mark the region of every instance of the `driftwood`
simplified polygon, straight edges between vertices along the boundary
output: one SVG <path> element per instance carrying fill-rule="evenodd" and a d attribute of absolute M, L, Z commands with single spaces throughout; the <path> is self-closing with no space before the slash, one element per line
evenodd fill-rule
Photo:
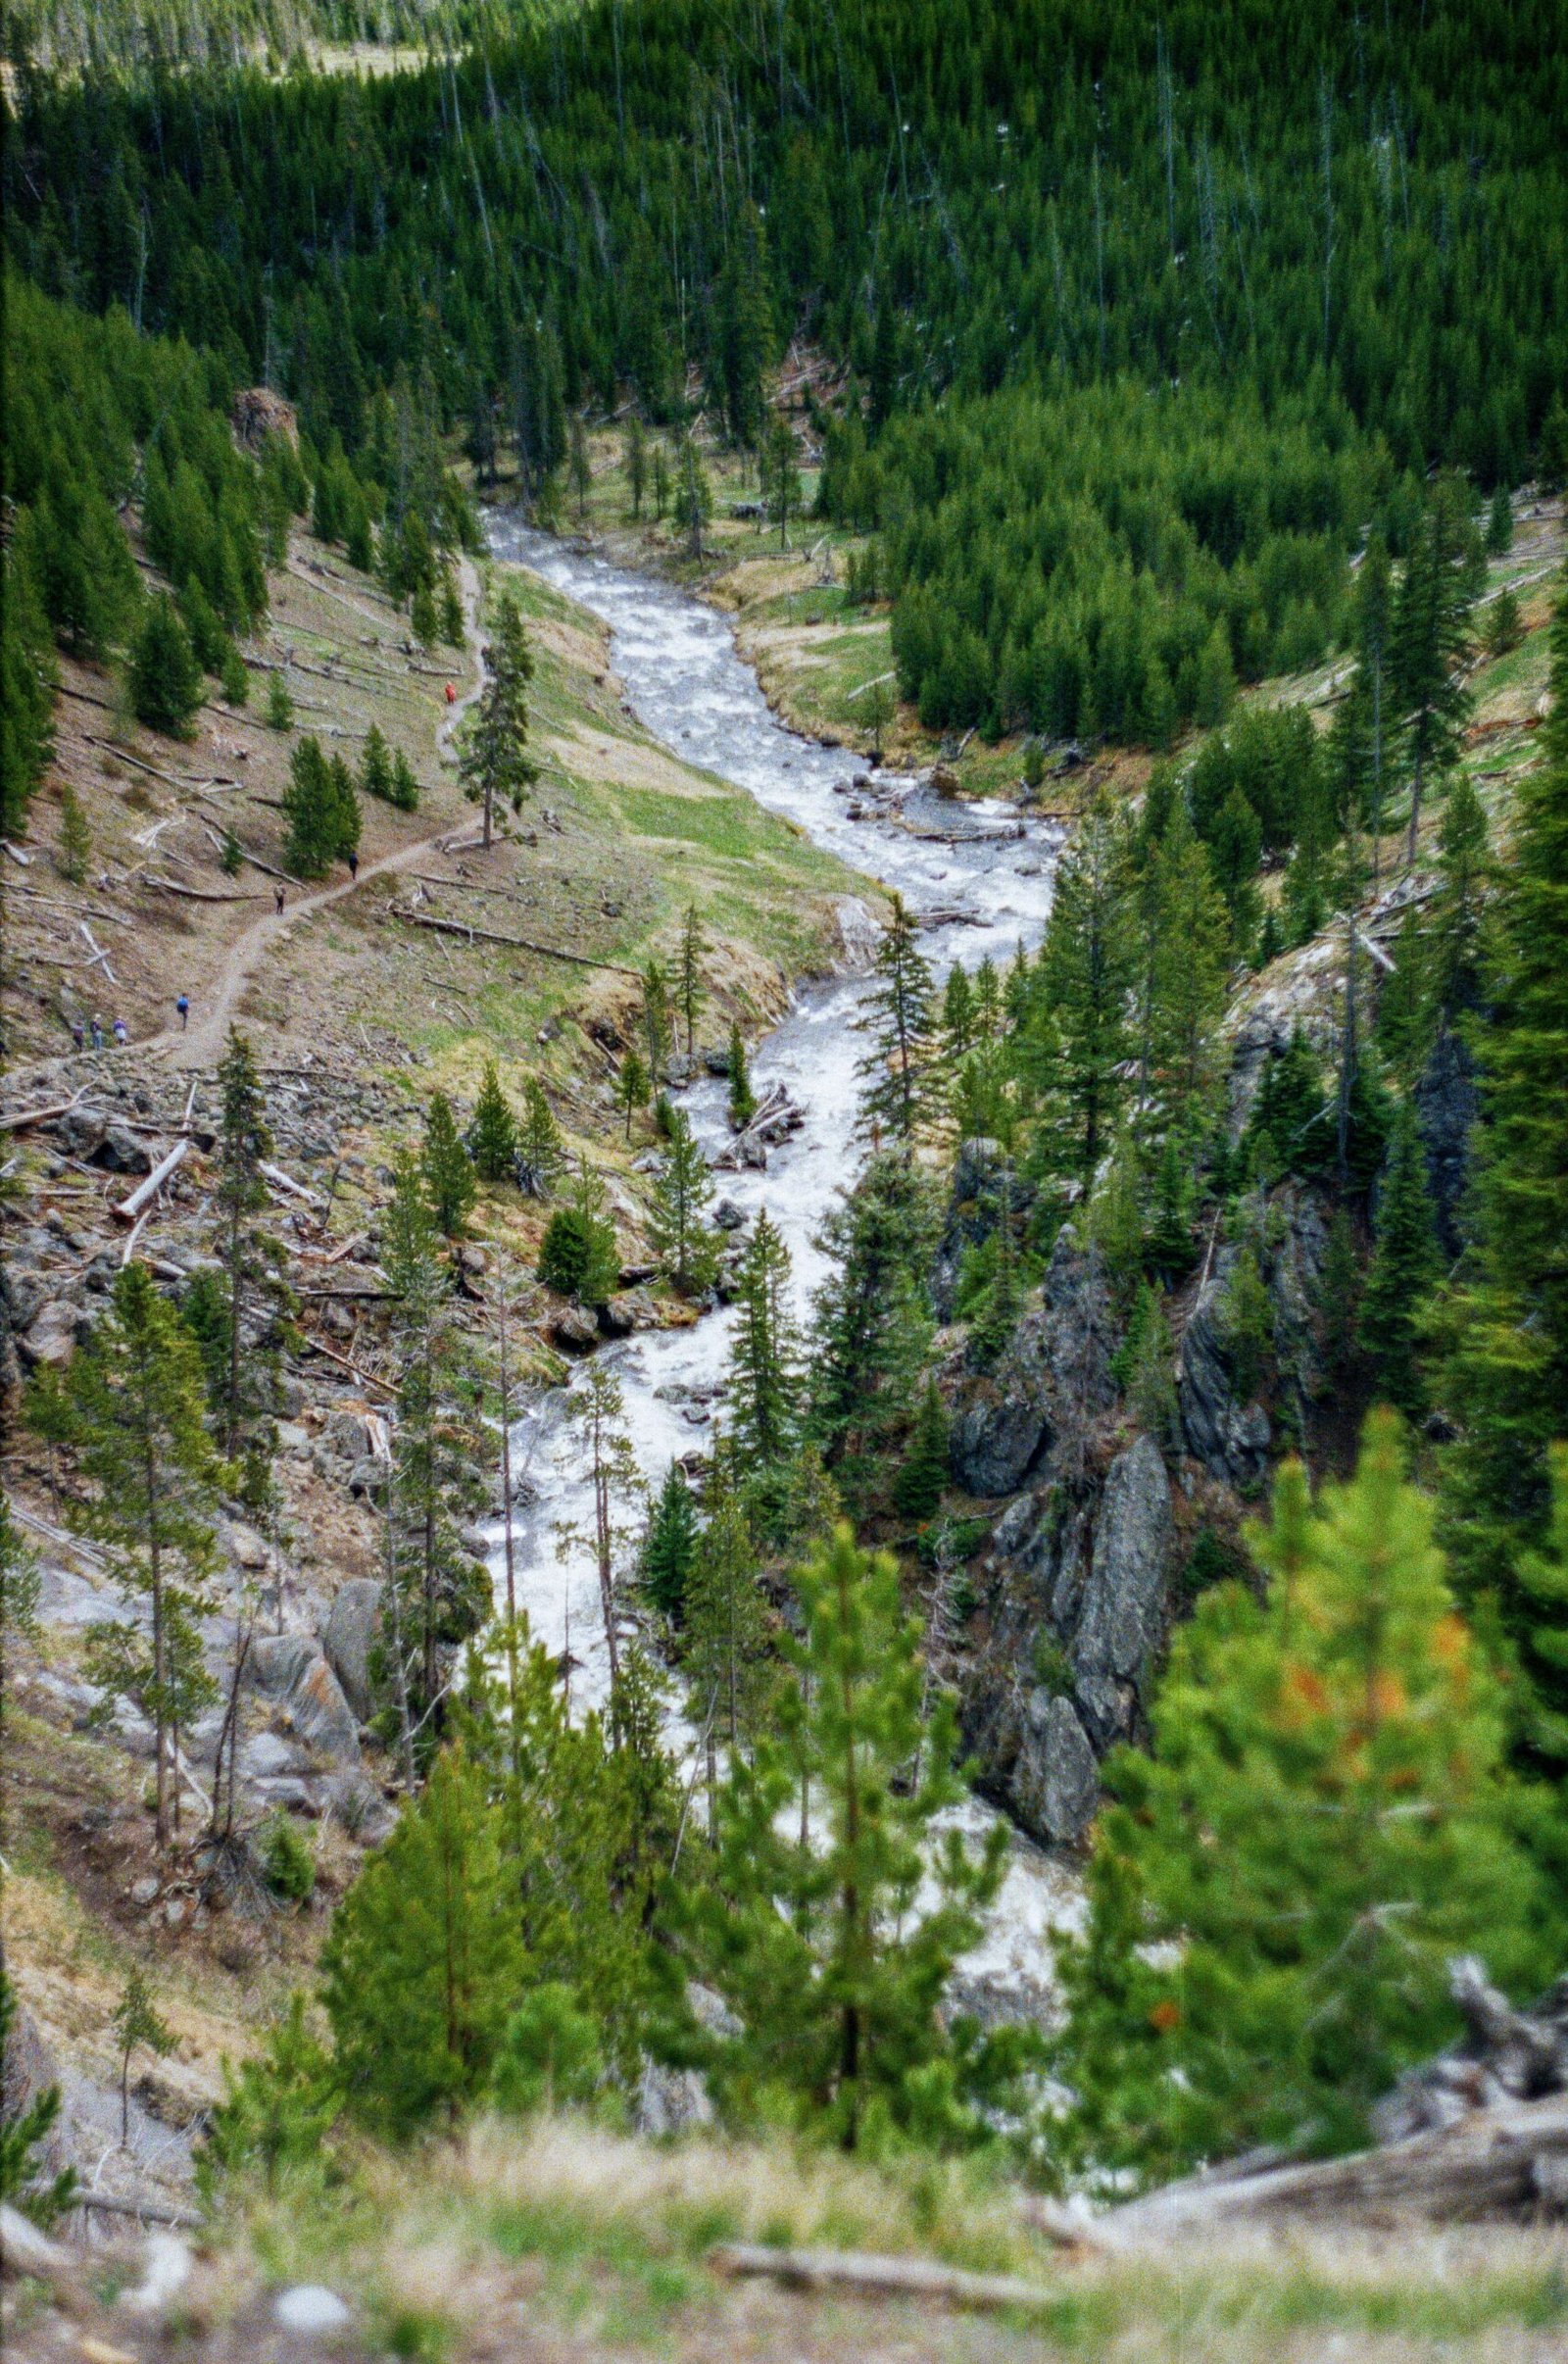
<path fill-rule="evenodd" d="M 187 1137 L 180 1140 L 133 1192 L 114 1208 L 114 1212 L 123 1219 L 130 1220 L 136 1217 L 144 1207 L 148 1206 L 160 1188 L 172 1175 L 187 1155 L 192 1146 L 191 1138 Z"/>
<path fill-rule="evenodd" d="M 0 1116 L 0 1132 L 19 1131 L 73 1110 L 83 1096 L 87 1087 L 83 1086 L 70 1099 L 49 1104 L 39 1108 L 16 1111 Z"/>
<path fill-rule="evenodd" d="M 333 1362 L 367 1384 L 377 1387 L 391 1397 L 396 1397 L 399 1391 L 395 1385 L 357 1364 L 317 1339 L 307 1334 L 304 1338 L 304 1347 Z"/>
<path fill-rule="evenodd" d="M 266 897 L 240 892 L 224 892 L 189 887 L 161 876 L 148 874 L 143 881 L 147 887 L 189 899 L 211 904 L 237 904 L 264 901 Z"/>
<path fill-rule="evenodd" d="M 977 2273 L 945 2267 L 923 2259 L 844 2251 L 778 2249 L 748 2244 L 724 2244 L 710 2252 L 708 2264 L 725 2278 L 768 2278 L 792 2288 L 809 2290 L 839 2290 L 862 2295 L 920 2298 L 979 2311 L 1039 2310 L 1056 2303 L 1060 2294 L 1008 2275 Z"/>
<path fill-rule="evenodd" d="M 88 2211 L 130 2218 L 134 2221 L 181 2230 L 199 2230 L 205 2221 L 196 2212 L 150 2201 L 145 2202 L 77 2189 L 72 2194 L 67 2205 Z"/>
<path fill-rule="evenodd" d="M 1488 1981 L 1481 1963 L 1467 1955 L 1450 1965 L 1450 1988 L 1467 2032 L 1451 2049 L 1409 2073 L 1373 2113 L 1378 2145 L 1342 2158 L 1294 2163 L 1271 2156 L 1241 2161 L 1149 2193 L 1091 2222 L 1087 2239 L 1111 2249 L 1209 2229 L 1293 2215 L 1382 2220 L 1403 2216 L 1454 2221 L 1568 2216 L 1568 1978 L 1560 1980 L 1530 2011 L 1516 2010 Z"/>
<path fill-rule="evenodd" d="M 295 1180 L 272 1162 L 259 1159 L 259 1170 L 268 1181 L 286 1194 L 313 1207 L 318 1207 L 323 1204 L 318 1194 Z"/>
<path fill-rule="evenodd" d="M 614 962 L 542 944 L 520 935 L 497 932 L 463 922 L 416 911 L 410 907 L 393 903 L 387 907 L 392 915 L 410 924 L 473 942 L 484 942 L 527 950 L 542 957 L 632 977 L 641 973 Z"/>

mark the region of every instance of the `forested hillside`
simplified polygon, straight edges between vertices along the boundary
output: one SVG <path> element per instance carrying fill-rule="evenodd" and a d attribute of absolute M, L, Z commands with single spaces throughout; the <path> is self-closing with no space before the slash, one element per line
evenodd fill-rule
<path fill-rule="evenodd" d="M 201 2212 L 217 2251 L 187 2317 L 198 2364 L 322 2333 L 356 2355 L 612 2354 L 650 2335 L 693 2354 L 978 2354 L 950 2327 L 747 2310 L 712 2276 L 865 2277 L 865 2258 L 778 2262 L 790 2239 L 893 2250 L 871 2285 L 1004 2310 L 994 2353 L 1086 2352 L 1311 2358 L 1319 2332 L 1395 2364 L 1477 2339 L 1526 2364 L 1568 2323 L 1559 2236 L 1568 2192 L 1568 49 L 1551 0 L 640 0 L 355 7 L 37 2 L 10 23 L 5 215 L 4 1028 L 14 1078 L 0 1116 L 0 1641 L 7 1650 L 0 1869 L 23 1904 L 0 1977 L 0 2203 Z M 1478 2220 L 1494 2247 L 1245 2262 L 1152 2293 L 1122 2261 L 1235 2211 L 1254 2224 Z M 55 2256 L 42 2273 L 85 2320 L 102 2293 Z M 149 2358 L 174 2313 L 104 2317 Z"/>

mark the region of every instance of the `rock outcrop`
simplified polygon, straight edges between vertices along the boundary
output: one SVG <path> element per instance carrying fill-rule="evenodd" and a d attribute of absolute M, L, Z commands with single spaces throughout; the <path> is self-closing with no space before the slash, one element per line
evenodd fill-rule
<path fill-rule="evenodd" d="M 287 1717 L 298 1740 L 315 1754 L 339 1765 L 359 1765 L 360 1751 L 357 1723 L 341 1685 L 320 1643 L 310 1635 L 259 1636 L 252 1644 L 245 1665 L 245 1684 Z"/>
<path fill-rule="evenodd" d="M 374 1705 L 370 1676 L 370 1654 L 379 1631 L 382 1587 L 378 1579 L 355 1578 L 340 1586 L 321 1634 L 323 1653 L 355 1716 L 363 1723 L 369 1721 Z"/>
<path fill-rule="evenodd" d="M 1090 1425 L 1115 1399 L 1108 1365 L 1114 1343 L 1114 1322 L 1102 1262 L 1095 1246 L 1083 1247 L 1070 1225 L 1059 1232 L 1043 1284 L 1040 1305 L 1023 1316 L 996 1371 L 967 1383 L 955 1408 L 950 1447 L 953 1474 L 972 1494 L 994 1496 L 1014 1492 L 1050 1453 L 1054 1467 L 1063 1469 L 1075 1458 Z"/>

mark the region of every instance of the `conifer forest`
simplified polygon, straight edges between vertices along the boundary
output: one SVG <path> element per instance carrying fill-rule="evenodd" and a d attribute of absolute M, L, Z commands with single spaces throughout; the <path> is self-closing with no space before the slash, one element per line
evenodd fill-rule
<path fill-rule="evenodd" d="M 1545 2359 L 1568 2338 L 1568 25 L 1551 0 L 5 0 L 0 674 L 0 2338 L 24 2358 L 706 2358 Z"/>

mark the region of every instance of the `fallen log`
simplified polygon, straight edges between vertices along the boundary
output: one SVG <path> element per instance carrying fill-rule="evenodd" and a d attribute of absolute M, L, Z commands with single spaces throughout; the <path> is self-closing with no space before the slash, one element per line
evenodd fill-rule
<path fill-rule="evenodd" d="M 179 1141 L 127 1199 L 116 1206 L 113 1211 L 122 1219 L 133 1220 L 150 1202 L 186 1157 L 194 1143 L 187 1136 Z"/>
<path fill-rule="evenodd" d="M 267 1160 L 259 1160 L 259 1169 L 265 1178 L 286 1194 L 315 1207 L 322 1204 L 319 1194 L 297 1182 L 279 1167 Z"/>
<path fill-rule="evenodd" d="M 408 907 L 393 903 L 387 907 L 392 916 L 411 924 L 472 942 L 484 942 L 527 950 L 543 957 L 635 978 L 641 973 L 618 963 L 542 944 L 519 935 L 504 933 L 416 911 Z"/>
<path fill-rule="evenodd" d="M 148 874 L 143 881 L 147 887 L 189 899 L 211 904 L 240 904 L 267 900 L 262 896 L 240 892 L 224 892 L 200 889 L 182 885 L 165 877 Z"/>
<path fill-rule="evenodd" d="M 396 1397 L 399 1391 L 395 1385 L 357 1364 L 312 1336 L 305 1334 L 303 1338 L 304 1348 L 330 1360 L 367 1384 L 379 1388 L 390 1397 Z"/>
<path fill-rule="evenodd" d="M 141 2223 L 153 2224 L 177 2230 L 200 2230 L 205 2220 L 196 2212 L 150 2201 L 141 2201 L 77 2189 L 73 2192 L 67 2203 L 69 2207 L 128 2218 Z"/>
<path fill-rule="evenodd" d="M 76 1107 L 87 1087 L 83 1086 L 68 1100 L 49 1104 L 41 1108 L 27 1110 L 16 1111 L 0 1116 L 0 1132 L 24 1130 L 32 1125 L 69 1112 Z"/>
<path fill-rule="evenodd" d="M 922 2298 L 977 2311 L 1038 2310 L 1056 2304 L 1059 2293 L 1009 2275 L 977 2273 L 946 2267 L 922 2259 L 843 2251 L 783 2249 L 732 2242 L 712 2249 L 707 2261 L 714 2272 L 725 2278 L 767 2278 L 795 2289 L 809 2290 L 839 2290 L 864 2295 Z"/>

